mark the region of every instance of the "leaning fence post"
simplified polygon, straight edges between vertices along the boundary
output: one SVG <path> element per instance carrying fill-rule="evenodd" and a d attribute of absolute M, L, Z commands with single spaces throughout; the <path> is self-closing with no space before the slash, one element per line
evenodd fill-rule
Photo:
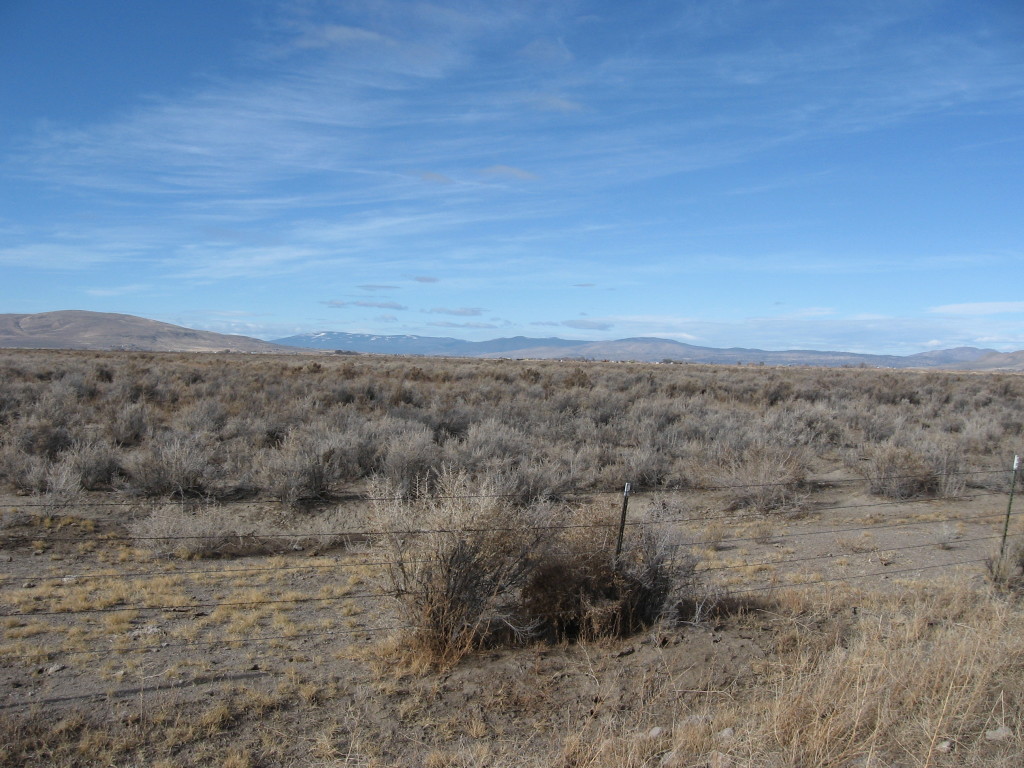
<path fill-rule="evenodd" d="M 616 566 L 621 553 L 624 535 L 628 505 L 628 501 L 631 494 L 631 483 L 627 482 L 624 487 L 623 498 L 615 555 Z"/>
<path fill-rule="evenodd" d="M 1011 479 L 1008 506 L 1002 535 L 999 560 L 1002 561 L 1004 554 L 1010 520 L 1012 512 L 1012 506 L 1015 488 L 1020 466 L 1020 457 L 1015 454 Z"/>

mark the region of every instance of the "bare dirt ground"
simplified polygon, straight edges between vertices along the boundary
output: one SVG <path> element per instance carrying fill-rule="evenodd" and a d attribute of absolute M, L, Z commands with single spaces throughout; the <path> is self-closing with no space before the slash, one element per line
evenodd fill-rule
<path fill-rule="evenodd" d="M 703 594 L 726 598 L 721 608 L 662 623 L 633 637 L 572 644 L 542 644 L 477 651 L 450 668 L 429 668 L 402 651 L 402 619 L 388 589 L 380 552 L 361 536 L 319 547 L 315 541 L 284 537 L 258 553 L 241 538 L 231 557 L 185 559 L 132 536 L 128 525 L 146 506 L 88 506 L 109 498 L 97 493 L 68 508 L 35 507 L 38 497 L 3 497 L 0 553 L 0 718 L 11 745 L 0 751 L 1 765 L 491 765 L 510 756 L 559 755 L 565 766 L 581 741 L 627 727 L 644 756 L 638 764 L 712 765 L 716 757 L 681 763 L 664 739 L 681 728 L 705 729 L 710 740 L 729 741 L 731 724 L 708 715 L 722 701 L 735 700 L 793 641 L 797 621 L 801 632 L 843 632 L 844 616 L 858 614 L 857 595 L 910 590 L 947 578 L 980 585 L 986 580 L 983 561 L 999 548 L 1007 495 L 968 488 L 960 499 L 894 502 L 872 496 L 842 477 L 819 477 L 798 506 L 766 515 L 723 511 L 718 499 L 706 493 L 639 494 L 630 498 L 630 519 L 673 527 L 697 559 Z M 846 595 L 841 614 L 798 619 L 775 603 L 790 590 L 819 595 L 838 588 Z M 615 521 L 622 496 L 602 495 L 580 500 L 602 521 Z M 272 515 L 272 508 L 247 503 L 234 511 L 258 532 Z M 350 503 L 347 530 L 359 530 L 366 511 Z"/>

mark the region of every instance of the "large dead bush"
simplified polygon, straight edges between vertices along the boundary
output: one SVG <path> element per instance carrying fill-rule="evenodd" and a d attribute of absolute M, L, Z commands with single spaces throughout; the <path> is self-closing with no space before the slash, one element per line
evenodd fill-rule
<path fill-rule="evenodd" d="M 621 554 L 614 558 L 614 527 L 606 528 L 604 536 L 595 536 L 592 528 L 566 528 L 559 540 L 559 547 L 534 569 L 522 592 L 521 612 L 533 622 L 533 635 L 556 641 L 628 635 L 654 624 L 680 588 L 692 586 L 694 561 L 678 550 L 658 527 L 629 526 Z"/>
<path fill-rule="evenodd" d="M 632 528 L 621 556 L 615 560 L 612 528 L 594 520 L 590 526 L 568 508 L 547 503 L 518 504 L 499 477 L 490 475 L 476 481 L 464 473 L 443 469 L 431 484 L 432 492 L 405 496 L 396 485 L 379 478 L 373 488 L 375 525 L 385 532 L 380 543 L 388 562 L 392 593 L 398 598 L 412 639 L 411 646 L 437 661 L 453 661 L 480 645 L 542 637 L 555 640 L 628 634 L 656 620 L 677 583 L 673 551 L 655 529 Z"/>
<path fill-rule="evenodd" d="M 723 461 L 713 472 L 714 481 L 725 493 L 730 509 L 748 509 L 764 512 L 795 506 L 806 483 L 809 467 L 809 458 L 806 450 L 800 447 L 784 447 L 758 442 L 747 448 L 743 453 Z"/>
<path fill-rule="evenodd" d="M 861 473 L 867 481 L 871 493 L 889 498 L 900 499 L 919 497 L 950 497 L 962 494 L 965 487 L 965 464 L 962 450 L 952 438 L 939 439 L 915 437 L 911 438 L 904 437 L 890 440 L 880 445 L 869 447 L 859 467 Z"/>

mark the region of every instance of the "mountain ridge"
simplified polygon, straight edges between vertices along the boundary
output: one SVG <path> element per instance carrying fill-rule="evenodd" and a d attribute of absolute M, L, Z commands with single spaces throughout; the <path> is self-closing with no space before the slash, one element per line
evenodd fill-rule
<path fill-rule="evenodd" d="M 319 332 L 275 339 L 274 343 L 316 349 L 378 354 L 397 354 L 493 358 L 558 359 L 569 358 L 648 362 L 682 362 L 727 364 L 748 363 L 772 365 L 867 366 L 899 368 L 973 369 L 974 365 L 985 365 L 985 370 L 1024 370 L 1024 353 L 1018 358 L 1012 357 L 1018 353 L 1001 353 L 994 349 L 959 347 L 948 350 L 935 350 L 906 356 L 869 354 L 837 351 L 797 350 L 774 351 L 737 347 L 727 349 L 698 346 L 656 337 L 640 337 L 598 342 L 562 339 L 557 337 L 533 338 L 520 336 L 475 342 L 451 338 L 409 335 L 353 334 L 342 332 Z"/>
<path fill-rule="evenodd" d="M 413 335 L 355 334 L 327 331 L 297 335 L 269 341 L 243 336 L 202 331 L 131 315 L 80 310 L 65 310 L 32 314 L 0 314 L 0 348 L 167 351 L 172 352 L 238 352 L 294 355 L 313 350 L 384 354 L 481 358 L 584 359 L 647 362 L 836 366 L 858 366 L 993 371 L 1024 371 L 1024 350 L 1007 353 L 972 347 L 928 351 L 905 356 L 797 349 L 776 351 L 739 347 L 725 348 L 704 347 L 657 337 L 636 337 L 607 341 L 591 341 L 544 337 L 514 336 L 481 341 Z"/>
<path fill-rule="evenodd" d="M 287 353 L 294 354 L 297 350 L 250 337 L 196 330 L 136 316 L 116 313 L 101 313 L 82 310 L 62 310 L 32 314 L 0 314 L 0 348 L 167 351 L 172 352 L 210 352 Z"/>

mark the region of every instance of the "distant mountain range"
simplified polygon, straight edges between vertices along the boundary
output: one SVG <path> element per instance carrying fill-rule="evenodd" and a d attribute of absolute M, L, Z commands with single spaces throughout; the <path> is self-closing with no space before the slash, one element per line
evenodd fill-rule
<path fill-rule="evenodd" d="M 691 345 L 665 339 L 644 337 L 595 342 L 554 338 L 515 337 L 473 342 L 451 338 L 408 335 L 379 335 L 320 332 L 293 336 L 275 340 L 276 344 L 314 349 L 380 354 L 497 358 L 551 359 L 581 359 L 658 362 L 663 361 L 699 363 L 831 366 L 858 366 L 901 368 L 940 368 L 978 370 L 1024 370 L 1024 352 L 1000 353 L 995 350 L 970 347 L 931 351 L 907 356 L 860 354 L 847 352 L 803 350 L 771 351 L 742 348 L 723 349 Z"/>
<path fill-rule="evenodd" d="M 282 347 L 255 338 L 195 330 L 129 315 L 72 310 L 31 314 L 0 314 L 0 347 L 19 348 L 204 352 L 295 353 L 295 348 Z"/>
<path fill-rule="evenodd" d="M 1024 351 L 1006 353 L 969 347 L 933 351 L 905 356 L 860 354 L 847 352 L 804 350 L 770 351 L 741 348 L 724 349 L 696 346 L 659 338 L 633 338 L 597 342 L 556 338 L 511 337 L 475 343 L 453 338 L 404 335 L 378 335 L 325 332 L 297 335 L 269 342 L 249 337 L 195 330 L 129 315 L 70 310 L 33 314 L 0 314 L 0 347 L 17 348 L 199 352 L 226 351 L 277 354 L 295 354 L 312 350 L 378 354 L 495 358 L 562 359 L 698 363 L 876 367 L 1024 371 Z"/>

